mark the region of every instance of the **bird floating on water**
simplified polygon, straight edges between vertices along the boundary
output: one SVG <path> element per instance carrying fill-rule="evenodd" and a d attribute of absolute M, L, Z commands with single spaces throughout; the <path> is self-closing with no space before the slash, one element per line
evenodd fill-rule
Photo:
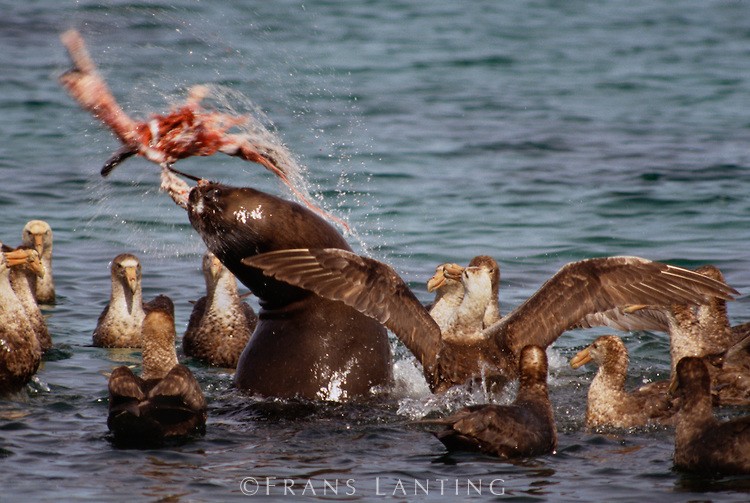
<path fill-rule="evenodd" d="M 109 378 L 109 410 L 107 423 L 116 444 L 124 446 L 150 445 L 167 440 L 205 433 L 205 424 L 207 416 L 207 404 L 199 384 L 189 369 L 178 362 L 175 347 L 174 305 L 168 297 L 160 294 L 151 303 L 151 308 L 143 323 L 142 371 L 139 378 L 126 366 L 116 367 Z"/>
<path fill-rule="evenodd" d="M 187 355 L 220 367 L 235 368 L 241 354 L 254 330 L 257 323 L 257 316 L 251 306 L 241 300 L 235 276 L 208 250 L 203 256 L 202 267 L 205 280 L 207 293 L 197 301 L 193 308 L 183 340 L 183 351 Z"/>

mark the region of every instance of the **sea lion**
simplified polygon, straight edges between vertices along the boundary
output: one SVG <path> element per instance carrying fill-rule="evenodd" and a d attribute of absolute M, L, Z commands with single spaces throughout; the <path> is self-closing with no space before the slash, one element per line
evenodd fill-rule
<path fill-rule="evenodd" d="M 204 181 L 190 191 L 187 206 L 190 222 L 199 233 L 206 245 L 233 274 L 258 297 L 260 305 L 258 325 L 239 359 L 235 376 L 235 385 L 242 390 L 265 396 L 336 400 L 342 400 L 369 394 L 372 387 L 388 384 L 393 376 L 390 346 L 385 328 L 375 320 L 340 302 L 325 299 L 311 292 L 265 276 L 259 269 L 242 264 L 241 259 L 261 253 L 291 248 L 308 247 L 336 248 L 351 251 L 350 246 L 336 229 L 316 214 L 299 204 L 247 187 L 240 188 Z"/>

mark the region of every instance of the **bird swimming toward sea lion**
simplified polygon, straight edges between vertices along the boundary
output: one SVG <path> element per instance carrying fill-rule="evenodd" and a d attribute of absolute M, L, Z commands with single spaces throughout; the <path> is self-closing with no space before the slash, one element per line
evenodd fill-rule
<path fill-rule="evenodd" d="M 341 301 L 378 320 L 395 333 L 422 364 L 425 377 L 432 391 L 439 392 L 485 375 L 498 382 L 516 378 L 518 354 L 523 346 L 531 344 L 545 348 L 573 324 L 588 314 L 639 303 L 639 299 L 650 299 L 649 303 L 668 305 L 676 302 L 693 304 L 703 302 L 714 296 L 731 299 L 737 292 L 726 284 L 686 269 L 641 258 L 624 256 L 587 259 L 565 265 L 524 303 L 492 325 L 465 341 L 444 340 L 440 328 L 407 285 L 391 267 L 381 262 L 340 249 L 308 248 L 282 250 L 251 256 L 241 261 L 244 265 L 262 270 L 267 277 L 307 289 L 329 299 Z"/>
<path fill-rule="evenodd" d="M 672 424 L 674 414 L 677 408 L 667 395 L 667 386 L 645 388 L 629 391 L 625 390 L 629 359 L 627 348 L 619 337 L 612 335 L 603 335 L 573 357 L 570 362 L 571 367 L 576 369 L 592 361 L 598 365 L 598 370 L 589 387 L 587 399 L 586 424 L 588 428 L 610 427 L 617 428 L 627 428 L 643 426 L 647 424 Z"/>
<path fill-rule="evenodd" d="M 676 378 L 670 391 L 681 400 L 682 405 L 676 416 L 674 464 L 677 469 L 709 475 L 722 474 L 750 474 L 750 416 L 741 417 L 722 422 L 718 421 L 713 413 L 711 393 L 711 380 L 705 364 L 699 357 L 685 357 L 678 362 L 676 368 Z"/>
<path fill-rule="evenodd" d="M 202 266 L 207 293 L 197 301 L 193 308 L 183 340 L 183 352 L 187 355 L 221 367 L 236 368 L 238 360 L 257 324 L 257 316 L 249 304 L 241 300 L 238 292 L 236 279 L 212 252 L 207 251 L 202 258 Z"/>
<path fill-rule="evenodd" d="M 207 404 L 199 384 L 189 369 L 178 362 L 175 349 L 174 305 L 166 295 L 158 295 L 150 304 L 150 309 L 143 322 L 142 372 L 138 377 L 126 366 L 116 367 L 108 380 L 109 399 L 108 426 L 113 435 L 115 443 L 122 446 L 140 446 L 157 444 L 165 440 L 180 438 L 194 434 L 204 434 L 207 415 Z"/>
<path fill-rule="evenodd" d="M 417 421 L 426 424 L 442 424 L 447 428 L 434 434 L 449 450 L 464 450 L 479 451 L 506 459 L 536 456 L 552 453 L 557 445 L 557 432 L 552 408 L 549 398 L 547 383 L 548 365 L 545 350 L 536 346 L 526 346 L 521 350 L 519 360 L 519 388 L 514 402 L 508 405 L 480 404 L 466 407 L 451 415 L 440 419 Z"/>
<path fill-rule="evenodd" d="M 98 347 L 119 348 L 137 348 L 142 346 L 141 327 L 146 314 L 144 310 L 142 295 L 142 269 L 139 259 L 134 255 L 127 253 L 121 253 L 113 259 L 110 267 L 111 285 L 111 291 L 109 301 L 98 318 L 97 325 L 93 333 L 93 344 Z"/>

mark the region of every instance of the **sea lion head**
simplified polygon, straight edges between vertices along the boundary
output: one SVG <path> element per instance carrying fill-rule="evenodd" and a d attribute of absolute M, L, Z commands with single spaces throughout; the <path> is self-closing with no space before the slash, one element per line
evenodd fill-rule
<path fill-rule="evenodd" d="M 189 192 L 187 209 L 191 224 L 198 231 L 209 250 L 244 284 L 263 301 L 272 297 L 286 299 L 301 297 L 301 289 L 269 279 L 260 270 L 241 264 L 243 258 L 270 251 L 294 248 L 341 248 L 350 250 L 349 246 L 337 230 L 318 215 L 299 204 L 247 187 L 235 187 L 212 182 L 202 181 Z"/>
<path fill-rule="evenodd" d="M 257 253 L 259 229 L 267 225 L 265 221 L 270 217 L 263 205 L 262 201 L 257 201 L 253 190 L 233 187 L 211 182 L 203 182 L 190 191 L 188 199 L 188 214 L 191 224 L 200 234 L 209 249 L 221 259 L 228 254 L 237 253 L 250 255 Z"/>

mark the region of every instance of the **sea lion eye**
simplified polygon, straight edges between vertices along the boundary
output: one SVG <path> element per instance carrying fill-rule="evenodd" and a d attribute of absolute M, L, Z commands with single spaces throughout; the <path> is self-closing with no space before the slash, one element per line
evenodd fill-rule
<path fill-rule="evenodd" d="M 221 197 L 221 189 L 217 188 L 213 188 L 209 190 L 208 190 L 206 194 L 206 198 L 209 198 L 215 200 Z"/>

